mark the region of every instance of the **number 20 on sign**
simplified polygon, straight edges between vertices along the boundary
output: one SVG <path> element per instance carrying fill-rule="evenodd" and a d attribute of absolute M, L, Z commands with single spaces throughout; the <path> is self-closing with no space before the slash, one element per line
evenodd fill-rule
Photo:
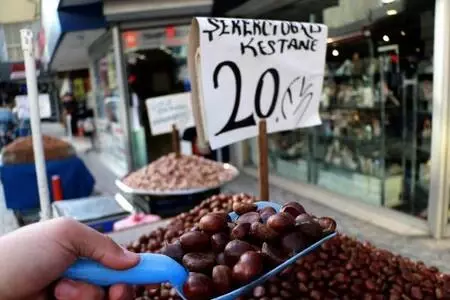
<path fill-rule="evenodd" d="M 192 105 L 198 109 L 194 113 L 197 126 L 203 130 L 199 135 L 204 137 L 214 149 L 258 135 L 258 120 L 265 119 L 268 133 L 311 126 L 320 124 L 319 105 L 324 76 L 327 33 L 327 27 L 319 24 L 277 21 L 212 18 L 195 18 L 192 24 L 189 41 L 189 66 L 193 89 L 193 100 L 199 102 Z"/>

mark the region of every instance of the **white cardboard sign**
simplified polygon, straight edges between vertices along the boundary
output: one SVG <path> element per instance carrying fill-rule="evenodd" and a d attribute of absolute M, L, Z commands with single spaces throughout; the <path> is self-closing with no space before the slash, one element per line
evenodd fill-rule
<path fill-rule="evenodd" d="M 38 96 L 38 100 L 40 117 L 45 119 L 46 118 L 50 118 L 51 116 L 51 107 L 49 94 L 39 94 Z M 15 102 L 18 113 L 21 116 L 29 118 L 30 117 L 30 113 L 29 100 L 27 95 L 19 95 L 15 97 Z"/>
<path fill-rule="evenodd" d="M 176 125 L 179 130 L 182 130 L 186 128 L 195 126 L 192 111 L 190 98 L 192 97 L 189 92 L 185 93 L 182 93 L 150 98 L 146 100 L 146 104 L 147 108 L 152 135 L 166 134 L 172 131 L 172 125 Z"/>
<path fill-rule="evenodd" d="M 195 18 L 191 26 L 189 41 L 189 67 L 192 84 L 192 96 L 195 120 L 198 128 L 199 139 L 209 140 L 210 147 L 214 149 L 258 135 L 258 120 L 266 119 L 268 133 L 316 125 L 320 124 L 319 107 L 324 75 L 327 38 L 327 26 L 319 24 L 279 21 L 214 18 Z"/>

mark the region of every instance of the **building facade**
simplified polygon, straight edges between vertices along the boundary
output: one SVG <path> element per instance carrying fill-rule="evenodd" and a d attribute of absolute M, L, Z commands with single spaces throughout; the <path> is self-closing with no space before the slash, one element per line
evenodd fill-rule
<path fill-rule="evenodd" d="M 20 43 L 20 29 L 25 28 L 29 28 L 36 32 L 39 32 L 40 4 L 39 0 L 30 1 L 26 0 L 2 0 L 2 8 L 0 11 L 0 62 L 19 62 L 23 61 L 23 55 Z"/>

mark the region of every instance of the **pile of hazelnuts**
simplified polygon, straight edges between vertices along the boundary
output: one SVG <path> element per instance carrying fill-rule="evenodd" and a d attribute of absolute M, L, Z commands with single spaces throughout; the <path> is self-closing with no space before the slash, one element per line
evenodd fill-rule
<path fill-rule="evenodd" d="M 434 267 L 428 267 L 422 262 L 415 262 L 409 259 L 375 247 L 369 243 L 360 241 L 342 234 L 338 234 L 319 248 L 259 286 L 256 287 L 246 295 L 240 297 L 235 300 L 269 300 L 298 299 L 351 300 L 355 299 L 372 300 L 450 299 L 450 275 L 444 274 Z M 166 227 L 160 228 L 140 237 L 136 242 L 128 246 L 129 250 L 136 252 L 147 252 L 160 253 L 162 248 L 174 243 L 179 243 L 179 239 L 183 234 L 192 230 L 199 231 L 198 225 L 201 218 L 211 212 L 231 212 L 235 203 L 252 203 L 257 200 L 253 197 L 243 193 L 232 195 L 219 194 L 209 198 L 188 212 L 179 215 Z M 176 300 L 181 299 L 173 288 L 167 283 L 159 285 L 152 285 L 135 287 L 135 300 Z"/>

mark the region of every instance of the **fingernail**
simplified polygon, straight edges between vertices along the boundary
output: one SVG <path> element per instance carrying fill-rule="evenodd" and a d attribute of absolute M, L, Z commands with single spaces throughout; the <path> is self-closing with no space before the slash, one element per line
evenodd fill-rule
<path fill-rule="evenodd" d="M 138 254 L 132 252 L 125 249 L 124 248 L 123 252 L 126 259 L 131 261 L 136 262 L 139 258 Z"/>
<path fill-rule="evenodd" d="M 57 284 L 57 286 L 55 290 L 55 297 L 59 300 L 70 300 L 75 299 L 78 295 L 78 290 L 76 286 L 76 283 L 70 280 L 62 280 L 61 282 Z"/>

